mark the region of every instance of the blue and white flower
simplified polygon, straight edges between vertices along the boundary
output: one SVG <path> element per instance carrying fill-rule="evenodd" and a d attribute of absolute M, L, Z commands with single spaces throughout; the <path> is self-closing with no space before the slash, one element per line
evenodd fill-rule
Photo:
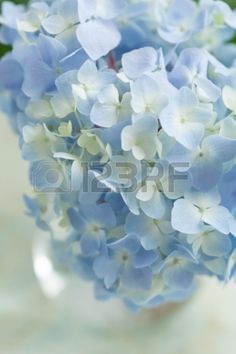
<path fill-rule="evenodd" d="M 0 58 L 0 108 L 8 118 L 13 129 L 18 135 L 23 158 L 30 162 L 30 180 L 35 194 L 34 198 L 25 197 L 28 213 L 40 228 L 50 232 L 54 252 L 60 261 L 79 276 L 94 283 L 96 297 L 101 300 L 117 297 L 122 299 L 129 308 L 137 310 L 144 307 L 154 307 L 166 302 L 184 300 L 196 290 L 196 277 L 206 275 L 227 281 L 236 276 L 236 103 L 235 48 L 236 14 L 225 2 L 210 0 L 157 0 L 153 1 L 133 0 L 30 0 L 27 6 L 16 5 L 3 0 L 0 18 L 0 42 L 11 46 L 12 50 Z"/>
<path fill-rule="evenodd" d="M 107 289 L 113 286 L 115 282 L 119 281 L 126 287 L 133 289 L 138 289 L 147 290 L 151 288 L 152 282 L 152 273 L 151 266 L 157 258 L 155 251 L 146 251 L 141 245 L 135 234 L 129 234 L 118 241 L 108 245 L 105 254 L 95 259 L 93 267 L 98 278 L 103 279 Z"/>

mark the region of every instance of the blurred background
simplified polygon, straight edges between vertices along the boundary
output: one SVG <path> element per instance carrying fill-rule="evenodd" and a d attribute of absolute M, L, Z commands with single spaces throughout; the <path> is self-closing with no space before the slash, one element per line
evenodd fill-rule
<path fill-rule="evenodd" d="M 82 283 L 73 277 L 60 280 L 62 284 L 60 295 L 53 297 L 47 296 L 42 290 L 33 270 L 32 251 L 32 242 L 37 236 L 37 231 L 33 221 L 25 215 L 25 210 L 22 194 L 31 194 L 27 173 L 27 165 L 21 158 L 17 140 L 11 131 L 6 118 L 0 114 L 0 139 L 1 143 L 0 156 L 0 297 L 0 354 L 7 354 L 117 354 L 123 352 L 130 354 L 193 354 L 235 354 L 236 320 L 236 284 L 231 284 L 224 286 L 213 280 L 203 280 L 198 293 L 186 304 L 169 312 L 167 316 L 157 313 L 143 313 L 136 315 L 128 313 L 119 302 L 99 303 L 93 299 L 93 292 L 90 284 Z M 1 46 L 0 51 L 1 55 L 10 48 Z M 230 3 L 236 5 L 236 0 L 231 0 Z M 48 236 L 42 233 L 41 238 Z M 24 1 L 13 1 L 19 3 Z"/>

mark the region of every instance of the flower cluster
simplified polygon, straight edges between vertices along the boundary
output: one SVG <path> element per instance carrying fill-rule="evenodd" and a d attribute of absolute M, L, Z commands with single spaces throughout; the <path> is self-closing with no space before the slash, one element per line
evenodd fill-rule
<path fill-rule="evenodd" d="M 53 246 L 62 261 L 79 276 L 94 282 L 96 297 L 100 300 L 119 296 L 129 308 L 153 307 L 167 301 L 178 301 L 187 297 L 195 290 L 197 278 L 202 275 L 214 276 L 223 281 L 236 277 L 236 46 L 232 43 L 236 27 L 236 14 L 224 1 L 204 0 L 197 2 L 189 0 L 34 0 L 26 7 L 5 1 L 2 5 L 0 40 L 14 48 L 0 60 L 0 98 L 1 110 L 6 112 L 13 128 L 18 134 L 23 157 L 30 163 L 30 179 L 35 191 L 35 198 L 25 197 L 29 212 L 36 220 L 38 227 L 51 232 Z"/>

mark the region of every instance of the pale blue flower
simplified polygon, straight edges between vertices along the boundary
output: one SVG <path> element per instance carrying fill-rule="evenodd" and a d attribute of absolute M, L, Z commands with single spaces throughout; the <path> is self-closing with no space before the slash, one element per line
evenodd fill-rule
<path fill-rule="evenodd" d="M 185 289 L 189 288 L 193 285 L 194 279 L 194 267 L 197 263 L 195 258 L 188 252 L 184 249 L 180 249 L 172 252 L 163 262 L 160 267 L 159 271 L 161 272 L 163 279 L 167 286 L 179 289 Z"/>
<path fill-rule="evenodd" d="M 10 90 L 19 90 L 21 87 L 23 80 L 23 70 L 19 63 L 11 57 L 7 57 L 1 61 L 0 64 L 0 75 L 1 79 L 0 83 L 0 87 L 3 88 Z"/>
<path fill-rule="evenodd" d="M 97 97 L 101 90 L 107 86 L 108 84 L 112 84 L 116 78 L 113 71 L 105 69 L 100 71 L 97 68 L 96 64 L 90 60 L 87 60 L 81 67 L 77 74 L 77 83 L 72 85 L 73 93 L 76 101 L 77 107 L 79 112 L 83 114 L 88 115 Z"/>
<path fill-rule="evenodd" d="M 236 211 L 236 178 L 235 180 L 236 172 L 236 165 L 233 165 L 235 166 L 223 176 L 222 177 L 219 183 L 219 191 L 221 195 L 222 203 L 225 206 L 233 213 Z"/>
<path fill-rule="evenodd" d="M 119 121 L 127 119 L 131 116 L 130 101 L 130 93 L 125 93 L 120 100 L 119 93 L 116 87 L 112 83 L 103 89 L 98 95 L 98 102 L 96 102 L 92 109 L 90 117 L 91 117 L 91 120 L 95 125 L 108 128 L 118 123 Z"/>
<path fill-rule="evenodd" d="M 142 48 L 135 50 L 123 55 L 122 60 L 122 65 L 124 72 L 128 78 L 133 79 L 137 79 L 137 78 L 154 71 L 157 69 L 157 63 L 158 57 L 157 52 L 154 48 L 150 47 L 144 47 L 146 48 Z"/>
<path fill-rule="evenodd" d="M 200 250 L 206 255 L 212 257 L 218 257 L 227 256 L 230 252 L 232 248 L 230 237 L 219 232 L 214 230 L 214 228 L 206 226 L 200 233 L 192 235 L 184 235 L 186 238 L 188 243 L 192 245 L 193 253 L 196 257 Z"/>
<path fill-rule="evenodd" d="M 60 138 L 48 130 L 48 128 L 39 124 L 34 126 L 25 125 L 22 132 L 23 137 L 22 154 L 24 159 L 32 161 L 36 161 L 41 159 L 45 159 L 48 157 L 53 157 L 54 153 L 59 152 L 66 152 L 67 150 L 66 143 Z"/>
<path fill-rule="evenodd" d="M 105 168 L 103 172 L 106 174 L 107 171 L 109 175 L 107 177 L 105 182 L 115 191 L 119 192 L 123 190 L 131 188 L 130 193 L 136 183 L 137 185 L 140 180 L 142 175 L 142 167 L 141 162 L 135 159 L 131 153 L 125 153 L 122 155 L 113 155 L 110 159 Z"/>
<path fill-rule="evenodd" d="M 102 4 L 96 0 L 90 0 L 89 3 L 85 0 L 78 0 L 78 10 L 80 22 L 77 29 L 77 36 L 80 43 L 91 59 L 96 60 L 107 54 L 119 44 L 121 37 L 117 26 L 113 20 L 122 12 L 125 7 L 125 2 L 122 0 L 107 0 L 102 2 Z"/>
<path fill-rule="evenodd" d="M 29 10 L 22 15 L 17 18 L 17 26 L 20 31 L 25 32 L 35 32 L 39 30 L 40 30 L 42 22 L 45 20 L 49 12 L 49 7 L 46 3 L 40 2 L 35 2 L 30 5 Z"/>
<path fill-rule="evenodd" d="M 115 18 L 125 9 L 126 3 L 124 0 L 117 0 L 119 1 L 111 0 L 104 0 L 101 2 L 98 0 L 87 0 L 89 1 L 82 0 L 78 0 L 78 8 L 79 18 L 82 24 L 83 23 L 87 21 L 85 20 L 88 20 L 94 17 L 100 18 L 106 20 L 111 20 Z"/>
<path fill-rule="evenodd" d="M 143 247 L 147 250 L 152 250 L 160 247 L 165 238 L 174 233 L 174 231 L 169 220 L 168 221 L 167 215 L 159 218 L 159 219 L 155 218 L 151 218 L 144 214 L 136 215 L 130 213 L 127 217 L 125 227 L 126 232 L 130 233 L 134 233 L 138 236 Z"/>
<path fill-rule="evenodd" d="M 77 82 L 77 73 L 74 69 L 61 75 L 55 80 L 55 85 L 57 89 L 57 91 L 50 100 L 51 105 L 56 117 L 61 118 L 63 118 L 69 115 L 70 113 L 75 112 L 76 108 L 76 102 L 75 97 L 74 97 L 72 88 Z"/>
<path fill-rule="evenodd" d="M 205 18 L 204 13 L 199 13 L 197 6 L 193 1 L 187 0 L 175 0 L 171 2 L 171 3 L 163 17 L 161 25 L 158 31 L 159 35 L 166 41 L 172 43 L 180 43 L 186 41 L 195 33 L 201 30 L 204 26 L 204 22 Z"/>
<path fill-rule="evenodd" d="M 158 219 L 162 217 L 166 211 L 167 203 L 166 199 L 164 195 L 161 180 L 160 171 L 158 167 L 154 167 L 151 171 L 147 173 L 147 175 L 137 186 L 136 194 L 137 204 L 144 213 L 151 218 Z"/>
<path fill-rule="evenodd" d="M 157 149 L 157 130 L 158 126 L 156 120 L 148 116 L 147 116 L 140 119 L 129 126 L 127 126 L 123 129 L 121 137 L 122 147 L 124 151 L 132 151 L 134 157 L 138 160 L 148 159 L 152 159 L 156 155 Z"/>
<path fill-rule="evenodd" d="M 29 214 L 40 228 L 51 233 L 53 252 L 60 262 L 81 278 L 94 282 L 95 296 L 101 301 L 116 297 L 122 299 L 125 305 L 136 311 L 145 307 L 155 307 L 166 302 L 184 300 L 196 290 L 196 277 L 213 276 L 223 282 L 235 277 L 236 217 L 236 106 L 235 45 L 232 41 L 235 35 L 236 23 L 235 11 L 222 1 L 164 0 L 147 1 L 137 0 L 31 0 L 26 7 L 3 1 L 0 19 L 0 42 L 11 45 L 13 49 L 0 60 L 0 106 L 18 136 L 23 158 L 30 162 L 30 181 L 35 194 L 35 199 L 25 198 Z"/>
<path fill-rule="evenodd" d="M 58 2 L 51 7 L 51 13 L 47 17 L 42 19 L 42 26 L 46 31 L 47 32 L 52 35 L 59 35 L 63 32 L 65 34 L 71 30 L 78 22 L 78 12 L 77 10 L 78 4 L 77 0 L 72 0 L 68 2 L 62 0 Z M 62 38 L 62 34 L 61 36 L 58 36 L 58 38 Z"/>
<path fill-rule="evenodd" d="M 225 281 L 227 282 L 231 280 L 229 279 L 235 279 L 236 271 L 236 250 L 234 249 L 230 255 L 228 259 L 227 265 L 225 271 Z"/>
<path fill-rule="evenodd" d="M 1 8 L 0 23 L 5 26 L 10 28 L 13 29 L 17 30 L 17 18 L 18 18 L 24 13 L 25 9 L 23 5 L 17 5 L 9 1 L 3 1 L 2 4 Z"/>
<path fill-rule="evenodd" d="M 222 93 L 222 97 L 225 105 L 235 116 L 236 114 L 236 100 L 235 98 L 236 90 L 232 87 L 228 85 L 226 85 L 223 89 Z"/>
<path fill-rule="evenodd" d="M 18 46 L 14 55 L 22 66 L 24 73 L 24 81 L 22 87 L 23 92 L 29 97 L 36 99 L 42 96 L 42 94 L 47 93 L 55 89 L 55 81 L 60 71 L 62 72 L 67 69 L 67 65 L 71 65 L 71 69 L 80 68 L 81 64 L 85 61 L 86 57 L 81 51 L 79 56 L 77 52 L 67 58 L 67 49 L 61 42 L 54 38 L 41 34 L 40 33 L 38 41 L 36 44 Z"/>
<path fill-rule="evenodd" d="M 107 204 L 102 204 L 98 205 L 80 205 L 79 210 L 71 209 L 68 212 L 71 222 L 73 226 L 78 232 L 81 237 L 80 242 L 82 253 L 86 255 L 93 255 L 97 253 L 100 249 L 102 245 L 106 242 L 107 231 L 111 228 L 116 227 L 116 218 L 114 213 L 111 207 Z"/>
<path fill-rule="evenodd" d="M 167 104 L 168 100 L 167 98 L 167 94 L 163 91 L 163 87 L 160 86 L 157 81 L 150 77 L 145 75 L 136 80 L 131 86 L 131 96 L 132 94 L 131 105 L 133 110 L 135 114 L 143 116 L 148 115 L 152 116 L 157 118 L 162 110 Z"/>
<path fill-rule="evenodd" d="M 108 21 L 103 21 L 98 19 L 96 20 L 91 20 L 80 25 L 79 26 L 77 32 L 78 39 L 80 43 L 88 55 L 94 60 L 96 60 L 107 54 L 119 44 L 121 37 L 117 28 L 112 22 Z"/>
<path fill-rule="evenodd" d="M 34 119 L 40 121 L 44 121 L 48 120 L 53 117 L 54 113 L 54 112 L 50 103 L 49 99 L 45 97 L 46 98 L 41 98 L 36 100 L 30 99 L 27 103 L 25 110 L 25 112 L 30 119 Z"/>
<path fill-rule="evenodd" d="M 32 161 L 30 165 L 30 181 L 32 185 L 34 192 L 39 195 L 40 200 L 40 195 L 45 194 L 46 196 L 45 206 L 42 209 L 42 215 L 46 211 L 54 208 L 54 195 L 66 194 L 70 198 L 71 186 L 70 171 L 65 163 L 60 161 L 56 161 L 52 158 L 44 157 L 46 158 L 41 157 L 40 159 L 31 159 Z M 50 228 L 51 221 L 55 219 L 55 213 L 53 212 L 52 214 L 48 213 L 49 219 L 45 220 Z"/>
<path fill-rule="evenodd" d="M 227 208 L 220 205 L 220 196 L 218 192 L 214 189 L 207 192 L 207 193 L 194 190 L 187 192 L 184 199 L 178 199 L 174 204 L 172 212 L 172 225 L 174 229 L 183 233 L 190 234 L 197 234 L 203 231 L 204 223 L 210 225 L 218 231 L 226 235 L 230 233 L 230 221 L 231 215 Z"/>
<path fill-rule="evenodd" d="M 204 139 L 199 150 L 196 155 L 189 171 L 192 179 L 192 183 L 196 188 L 204 190 L 214 187 L 219 180 L 221 175 L 223 171 L 223 164 L 233 159 L 235 155 L 236 151 L 236 140 L 225 137 L 214 135 L 210 135 Z"/>
<path fill-rule="evenodd" d="M 224 169 L 224 163 L 232 161 L 236 152 L 236 140 L 218 135 L 214 134 L 215 135 L 210 135 L 204 138 L 200 146 L 195 150 L 191 151 L 179 144 L 170 144 L 169 151 L 165 151 L 163 154 L 166 159 L 171 163 L 184 163 L 185 170 L 191 179 L 192 186 L 200 190 L 208 190 L 214 187 L 219 181 Z"/>
<path fill-rule="evenodd" d="M 223 1 L 212 1 L 210 2 L 211 8 L 210 6 L 211 15 L 215 25 L 220 27 L 224 25 L 228 25 L 229 27 L 236 28 L 236 16 L 235 12 L 231 9 L 229 5 Z"/>
<path fill-rule="evenodd" d="M 199 102 L 196 95 L 188 88 L 183 87 L 179 91 L 177 95 L 162 112 L 160 116 L 160 121 L 164 130 L 169 136 L 173 137 L 181 144 L 187 148 L 191 150 L 196 149 L 199 145 L 205 133 L 205 129 L 215 118 L 214 112 L 210 110 L 210 108 L 202 106 Z"/>
<path fill-rule="evenodd" d="M 208 79 L 208 58 L 205 51 L 203 49 L 193 48 L 187 48 L 181 52 L 174 68 L 171 72 L 169 76 L 170 80 L 176 87 L 180 88 L 183 86 L 188 86 L 196 92 L 201 101 L 211 102 L 215 102 L 219 99 L 221 92 L 220 88 Z"/>
<path fill-rule="evenodd" d="M 119 280 L 126 288 L 137 289 L 149 290 L 152 284 L 152 275 L 151 266 L 157 257 L 156 252 L 144 250 L 135 234 L 129 234 L 120 240 L 110 244 L 107 247 L 107 251 L 95 260 L 93 267 L 97 277 L 104 280 L 105 288 L 110 288 L 116 282 Z"/>
<path fill-rule="evenodd" d="M 49 229 L 49 227 L 47 223 L 43 220 L 42 219 L 41 206 L 39 200 L 35 198 L 31 198 L 27 196 L 24 196 L 24 200 L 27 210 L 27 215 L 34 218 L 37 226 L 41 229 L 44 230 L 48 231 Z"/>

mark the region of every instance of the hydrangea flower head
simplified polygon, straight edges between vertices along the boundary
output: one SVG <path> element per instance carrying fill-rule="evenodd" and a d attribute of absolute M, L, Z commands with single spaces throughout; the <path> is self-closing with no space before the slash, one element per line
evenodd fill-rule
<path fill-rule="evenodd" d="M 46 0 L 32 1 L 27 6 L 15 5 L 8 1 L 3 1 L 0 19 L 0 41 L 13 47 L 0 61 L 0 108 L 7 116 L 14 130 L 18 134 L 22 156 L 30 164 L 30 179 L 35 192 L 34 197 L 24 197 L 29 212 L 40 228 L 50 233 L 60 259 L 72 271 L 84 279 L 94 282 L 96 297 L 101 300 L 117 297 L 132 309 L 158 306 L 164 302 L 184 300 L 195 291 L 198 277 L 205 274 L 226 281 L 236 277 L 236 76 L 235 46 L 231 41 L 236 35 L 236 14 L 224 1 L 204 0 L 196 2 L 192 0 Z"/>

